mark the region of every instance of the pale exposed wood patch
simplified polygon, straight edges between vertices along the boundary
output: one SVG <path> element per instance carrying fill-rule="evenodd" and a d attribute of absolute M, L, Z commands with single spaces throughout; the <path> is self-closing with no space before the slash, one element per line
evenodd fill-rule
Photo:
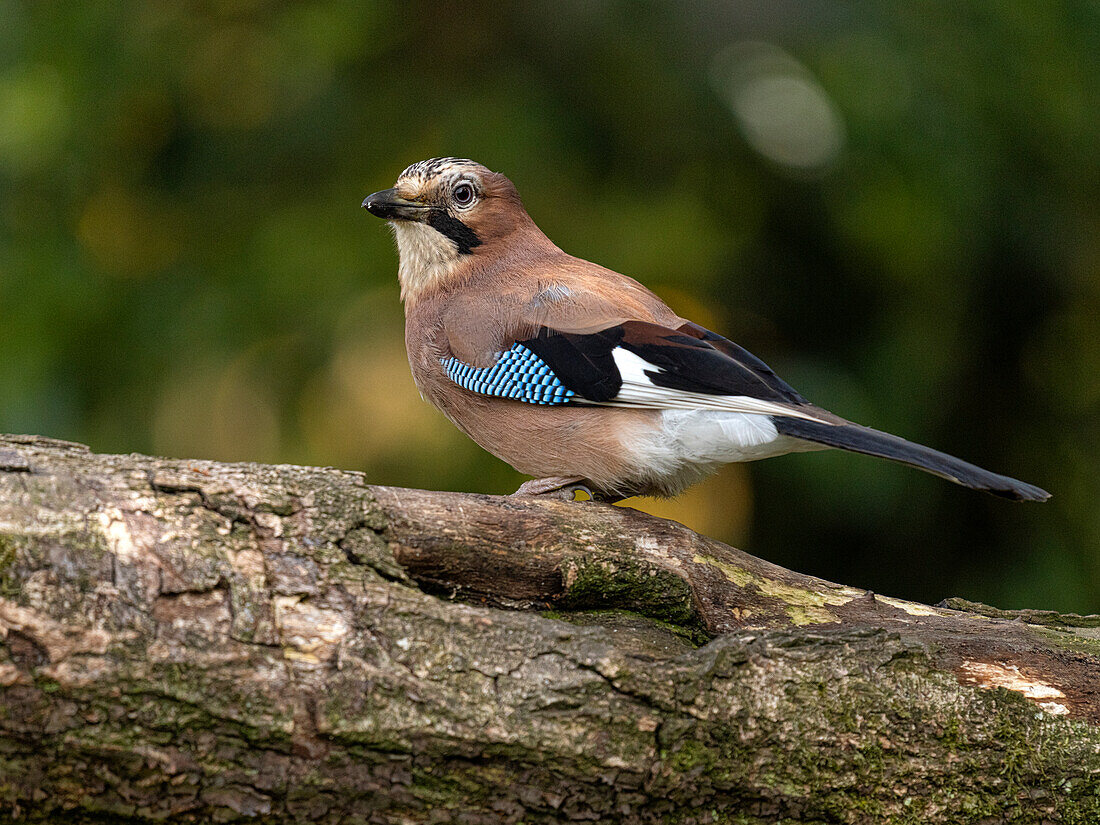
<path fill-rule="evenodd" d="M 1000 663 L 979 662 L 967 660 L 960 667 L 964 680 L 984 688 L 993 688 L 1000 687 L 1020 693 L 1053 715 L 1067 715 L 1071 710 L 1064 704 L 1053 700 L 1065 698 L 1065 694 L 1054 686 L 1027 676 L 1021 672 L 1017 666 Z"/>
<path fill-rule="evenodd" d="M 44 650 L 50 662 L 58 662 L 74 654 L 92 653 L 104 654 L 112 640 L 133 637 L 132 633 L 113 635 L 99 628 L 81 628 L 59 622 L 36 610 L 21 606 L 10 600 L 0 597 L 0 640 L 4 640 L 9 632 L 14 631 L 24 634 Z"/>
<path fill-rule="evenodd" d="M 287 658 L 317 662 L 330 659 L 336 654 L 339 645 L 351 631 L 350 626 L 337 611 L 316 605 L 298 596 L 277 596 L 273 599 L 276 627 Z"/>

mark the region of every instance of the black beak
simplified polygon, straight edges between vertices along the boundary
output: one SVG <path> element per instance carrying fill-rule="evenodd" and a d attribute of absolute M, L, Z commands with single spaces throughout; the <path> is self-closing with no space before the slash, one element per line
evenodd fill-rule
<path fill-rule="evenodd" d="M 363 208 L 367 209 L 372 215 L 388 220 L 405 220 L 420 221 L 424 220 L 428 212 L 428 207 L 423 204 L 407 200 L 396 194 L 393 188 L 370 194 L 362 203 Z"/>

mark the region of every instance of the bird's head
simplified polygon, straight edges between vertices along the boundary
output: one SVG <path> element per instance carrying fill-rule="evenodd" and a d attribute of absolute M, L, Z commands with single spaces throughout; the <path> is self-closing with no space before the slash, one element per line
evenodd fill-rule
<path fill-rule="evenodd" d="M 452 158 L 435 158 L 411 164 L 398 178 L 394 187 L 369 195 L 361 205 L 372 214 L 389 221 L 395 232 L 400 261 L 399 272 L 403 298 L 409 303 L 417 301 L 427 289 L 440 286 L 470 270 L 475 261 L 491 256 L 517 228 L 533 227 L 511 180 L 471 160 Z"/>

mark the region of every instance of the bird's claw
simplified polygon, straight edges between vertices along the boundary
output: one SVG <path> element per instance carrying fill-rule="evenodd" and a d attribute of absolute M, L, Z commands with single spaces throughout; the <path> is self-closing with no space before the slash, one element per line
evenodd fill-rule
<path fill-rule="evenodd" d="M 599 496 L 595 493 L 586 485 L 582 483 L 575 483 L 558 489 L 563 499 L 570 501 L 596 501 L 600 500 Z M 585 497 L 579 497 L 579 494 L 584 494 Z"/>

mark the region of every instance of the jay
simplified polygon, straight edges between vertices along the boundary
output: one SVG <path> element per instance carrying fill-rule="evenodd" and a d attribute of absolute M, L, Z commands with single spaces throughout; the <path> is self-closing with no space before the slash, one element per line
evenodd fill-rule
<path fill-rule="evenodd" d="M 902 462 L 971 488 L 1016 500 L 1046 500 L 1050 494 L 1037 487 L 978 467 L 947 454 L 848 421 L 807 401 L 758 358 L 728 339 L 680 317 L 636 280 L 563 252 L 543 234 L 528 215 L 511 180 L 467 159 L 439 158 L 414 163 L 400 175 L 394 187 L 366 197 L 362 207 L 392 224 L 399 255 L 398 275 L 406 314 L 406 346 L 414 380 L 421 394 L 480 446 L 533 478 L 516 492 L 573 497 L 581 489 L 596 499 L 615 501 L 635 494 L 673 496 L 724 463 L 755 460 L 797 451 L 838 448 Z"/>

